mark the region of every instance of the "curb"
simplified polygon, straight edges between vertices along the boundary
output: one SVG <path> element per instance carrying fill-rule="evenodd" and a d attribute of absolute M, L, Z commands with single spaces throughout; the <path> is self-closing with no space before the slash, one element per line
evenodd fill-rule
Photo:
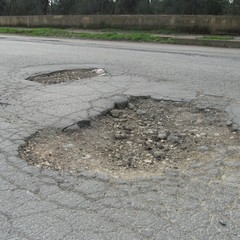
<path fill-rule="evenodd" d="M 232 48 L 240 48 L 240 41 L 228 40 L 229 41 L 221 40 L 213 40 L 195 39 L 190 39 L 176 38 L 172 38 L 175 44 L 184 45 L 188 45 L 205 46 L 215 47 Z"/>

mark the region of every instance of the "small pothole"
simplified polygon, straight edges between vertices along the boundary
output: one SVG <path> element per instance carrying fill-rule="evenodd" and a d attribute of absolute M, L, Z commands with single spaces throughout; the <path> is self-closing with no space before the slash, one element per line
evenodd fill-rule
<path fill-rule="evenodd" d="M 231 122 L 228 121 L 226 113 L 214 109 L 204 108 L 198 108 L 191 104 L 187 103 L 164 101 L 158 101 L 151 99 L 133 98 L 126 105 L 122 104 L 108 113 L 91 120 L 91 126 L 78 123 L 80 129 L 67 129 L 63 131 L 60 129 L 45 129 L 38 132 L 29 138 L 24 145 L 19 148 L 20 157 L 29 163 L 41 167 L 53 169 L 60 171 L 77 172 L 84 168 L 99 172 L 104 172 L 111 175 L 125 178 L 144 177 L 163 174 L 168 169 L 177 169 L 183 171 L 207 171 L 208 166 L 220 161 L 226 161 L 221 165 L 222 175 L 233 168 L 236 170 L 240 167 L 238 160 L 240 158 L 239 135 L 237 132 L 230 129 Z"/>
<path fill-rule="evenodd" d="M 56 84 L 64 82 L 69 82 L 76 81 L 81 79 L 92 78 L 98 76 L 102 76 L 107 75 L 106 71 L 102 69 L 97 69 L 91 68 L 89 69 L 82 69 L 62 70 L 49 73 L 39 74 L 32 76 L 28 77 L 27 80 L 33 81 L 44 84 Z"/>

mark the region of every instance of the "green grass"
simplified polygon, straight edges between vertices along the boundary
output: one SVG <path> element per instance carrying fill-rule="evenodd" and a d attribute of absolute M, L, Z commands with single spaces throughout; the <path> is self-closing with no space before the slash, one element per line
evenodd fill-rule
<path fill-rule="evenodd" d="M 173 34 L 171 35 L 178 34 L 182 33 L 183 32 L 172 29 L 158 29 L 154 30 L 148 29 L 150 30 L 140 29 L 123 29 L 125 30 L 120 29 L 116 29 L 106 28 L 107 29 L 102 29 L 101 32 L 111 32 L 130 33 L 128 32 L 133 33 L 138 33 L 155 34 L 161 34 L 168 35 Z"/>
<path fill-rule="evenodd" d="M 79 31 L 74 29 L 69 29 L 47 28 L 20 28 L 4 27 L 0 27 L 0 33 L 9 34 L 16 34 L 32 36 L 57 37 L 83 39 L 109 40 L 145 42 L 166 43 L 173 44 L 177 42 L 171 37 L 163 37 L 156 34 L 166 34 L 177 33 L 175 32 L 168 31 L 162 30 L 154 30 L 149 31 L 143 30 L 127 30 L 107 29 L 95 31 L 87 30 L 83 31 Z M 205 35 L 200 39 L 207 40 L 232 40 L 233 38 L 232 36 L 222 35 Z"/>
<path fill-rule="evenodd" d="M 149 33 L 143 32 L 124 32 L 126 33 L 120 32 L 100 32 L 102 31 L 92 33 L 91 32 L 77 32 L 72 30 L 52 28 L 12 28 L 0 27 L 0 33 L 11 34 L 18 34 L 30 36 L 39 36 L 60 37 L 73 38 L 82 39 L 86 39 L 109 40 L 122 40 L 133 41 L 146 42 L 169 43 L 174 43 L 173 39 L 169 37 L 165 38 L 167 37 L 156 36 Z"/>
<path fill-rule="evenodd" d="M 231 36 L 223 35 L 225 36 L 217 35 L 205 35 L 207 36 L 203 36 L 202 39 L 207 40 L 221 40 L 219 41 L 223 40 L 221 41 L 231 40 L 234 38 Z"/>

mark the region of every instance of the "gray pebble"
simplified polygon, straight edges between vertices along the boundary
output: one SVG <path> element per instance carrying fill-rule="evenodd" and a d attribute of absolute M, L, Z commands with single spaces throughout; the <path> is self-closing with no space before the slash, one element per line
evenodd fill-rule
<path fill-rule="evenodd" d="M 235 123 L 232 125 L 233 132 L 234 131 L 240 130 L 239 129 L 239 125 Z"/>
<path fill-rule="evenodd" d="M 179 135 L 175 133 L 169 133 L 171 134 L 167 137 L 167 141 L 168 141 L 173 144 L 180 144 L 181 143 L 181 139 Z"/>
<path fill-rule="evenodd" d="M 160 150 L 161 151 L 157 150 L 159 151 L 155 151 L 154 150 L 153 155 L 156 159 L 160 160 L 164 159 L 166 155 L 165 152 Z"/>
<path fill-rule="evenodd" d="M 130 131 L 134 130 L 135 128 L 134 124 L 128 124 L 124 126 L 124 129 Z"/>
<path fill-rule="evenodd" d="M 115 110 L 115 109 L 110 112 L 110 113 L 112 117 L 117 118 L 120 116 L 121 112 L 119 110 Z"/>
<path fill-rule="evenodd" d="M 137 112 L 136 112 L 138 116 L 141 116 L 146 114 L 146 111 L 141 110 L 137 110 Z"/>
<path fill-rule="evenodd" d="M 149 140 L 147 141 L 145 141 L 144 146 L 146 150 L 151 150 L 153 147 L 153 142 Z"/>
<path fill-rule="evenodd" d="M 165 132 L 161 132 L 163 133 L 158 133 L 157 138 L 160 140 L 166 140 L 167 138 L 167 133 Z"/>
<path fill-rule="evenodd" d="M 128 108 L 132 110 L 135 108 L 135 105 L 131 103 L 128 103 Z"/>
<path fill-rule="evenodd" d="M 126 134 L 121 132 L 117 132 L 114 137 L 116 140 L 120 140 L 127 139 L 127 135 Z"/>
<path fill-rule="evenodd" d="M 232 121 L 228 120 L 226 123 L 226 126 L 231 126 L 232 125 Z"/>

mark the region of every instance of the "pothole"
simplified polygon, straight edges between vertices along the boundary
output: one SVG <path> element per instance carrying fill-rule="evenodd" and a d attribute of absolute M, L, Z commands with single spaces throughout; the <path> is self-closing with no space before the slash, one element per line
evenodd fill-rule
<path fill-rule="evenodd" d="M 102 76 L 107 75 L 107 72 L 106 71 L 102 69 L 97 69 L 91 68 L 89 69 L 82 69 L 62 70 L 49 73 L 40 74 L 28 77 L 27 80 L 33 81 L 44 84 L 56 84 L 64 82 L 70 82 L 82 79 L 88 78 L 92 78 L 98 76 Z"/>
<path fill-rule="evenodd" d="M 238 133 L 230 129 L 231 122 L 227 121 L 227 114 L 216 109 L 198 108 L 191 104 L 166 101 L 158 101 L 151 99 L 133 98 L 126 104 L 120 105 L 106 114 L 98 117 L 92 120 L 90 125 L 88 121 L 78 123 L 79 129 L 66 129 L 64 132 L 60 129 L 45 129 L 36 133 L 27 140 L 25 145 L 19 148 L 20 157 L 29 163 L 41 167 L 53 169 L 60 171 L 76 172 L 86 169 L 107 173 L 113 176 L 126 178 L 145 177 L 164 174 L 168 169 L 197 172 L 201 171 L 206 172 L 209 167 L 215 164 L 225 169 L 222 176 L 228 171 L 236 170 L 239 171 L 240 165 L 238 160 L 240 156 L 239 137 Z M 218 161 L 222 161 L 221 165 Z"/>

